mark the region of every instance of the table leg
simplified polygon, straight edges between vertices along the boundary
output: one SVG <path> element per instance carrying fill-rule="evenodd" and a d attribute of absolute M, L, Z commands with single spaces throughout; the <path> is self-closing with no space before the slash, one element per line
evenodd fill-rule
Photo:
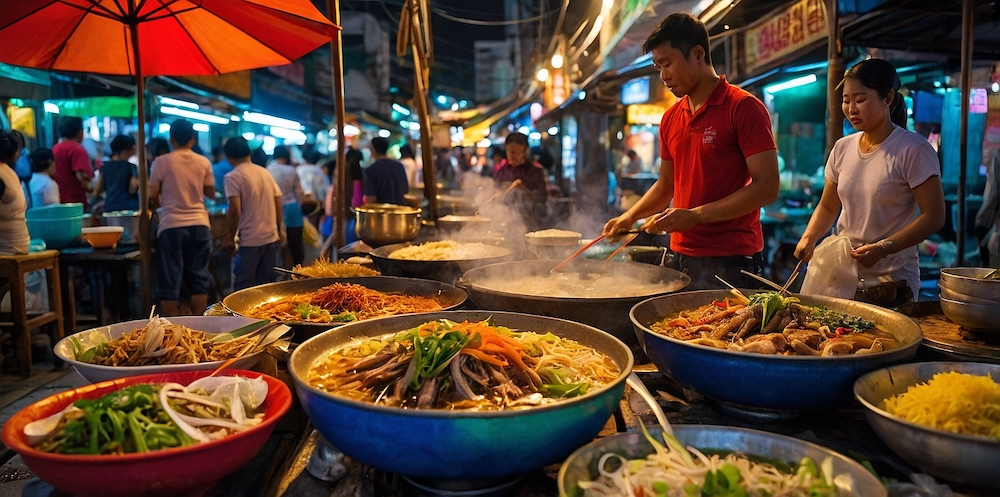
<path fill-rule="evenodd" d="M 76 320 L 75 292 L 73 282 L 74 281 L 72 269 L 69 265 L 60 263 L 60 272 L 64 277 L 59 279 L 62 289 L 62 293 L 64 316 L 64 326 L 66 334 L 72 334 L 76 332 L 77 325 Z"/>

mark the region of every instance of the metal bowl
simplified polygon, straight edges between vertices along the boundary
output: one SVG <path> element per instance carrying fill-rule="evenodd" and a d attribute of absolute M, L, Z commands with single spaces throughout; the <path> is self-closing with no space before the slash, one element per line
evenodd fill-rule
<path fill-rule="evenodd" d="M 126 377 L 160 373 L 172 373 L 181 371 L 214 370 L 226 361 L 215 361 L 198 363 L 137 366 L 106 366 L 79 361 L 73 351 L 72 341 L 79 337 L 97 332 L 103 333 L 109 341 L 118 338 L 125 333 L 131 333 L 134 329 L 146 326 L 150 320 L 144 319 L 124 322 L 85 330 L 63 338 L 54 346 L 53 351 L 57 357 L 72 365 L 82 377 L 93 383 Z M 168 318 L 171 323 L 212 334 L 229 332 L 259 321 L 259 319 L 235 316 L 177 316 Z M 237 369 L 250 369 L 260 360 L 264 350 L 238 358 L 230 367 Z"/>
<path fill-rule="evenodd" d="M 320 334 L 297 347 L 289 360 L 289 370 L 297 386 L 296 392 L 312 423 L 329 442 L 350 457 L 382 470 L 434 480 L 480 480 L 514 476 L 561 460 L 597 435 L 617 406 L 623 392 L 625 380 L 633 365 L 633 357 L 628 348 L 612 336 L 593 327 L 560 319 L 496 311 L 458 311 L 418 315 L 404 315 L 354 323 Z M 581 396 L 545 406 L 520 410 L 490 411 L 462 411 L 403 409 L 371 404 L 329 394 L 310 385 L 306 379 L 311 366 L 331 351 L 362 339 L 394 333 L 437 319 L 480 321 L 491 317 L 499 324 L 521 330 L 546 331 L 592 347 L 609 356 L 622 372 L 612 383 Z"/>
<path fill-rule="evenodd" d="M 995 306 L 1000 305 L 1000 302 L 980 298 L 958 292 L 950 289 L 947 286 L 939 284 L 939 298 L 946 298 L 952 300 L 969 303 Z"/>
<path fill-rule="evenodd" d="M 223 299 L 223 306 L 235 315 L 250 317 L 250 311 L 258 305 L 283 297 L 312 292 L 335 283 L 352 283 L 361 285 L 373 290 L 389 293 L 397 293 L 435 298 L 445 310 L 453 309 L 462 305 L 467 297 L 466 292 L 452 285 L 437 281 L 383 276 L 336 278 L 310 278 L 273 283 L 252 287 L 231 293 Z M 344 324 L 342 323 L 321 323 L 298 321 L 286 321 L 285 323 L 296 328 L 307 327 L 313 331 L 324 330 Z"/>
<path fill-rule="evenodd" d="M 907 361 L 915 355 L 922 339 L 921 328 L 907 316 L 881 307 L 848 300 L 812 295 L 795 295 L 803 304 L 821 306 L 871 321 L 890 333 L 900 342 L 900 347 L 872 354 L 828 357 L 769 355 L 724 350 L 667 337 L 649 329 L 651 324 L 679 311 L 693 309 L 731 294 L 723 290 L 703 290 L 655 297 L 637 304 L 630 312 L 632 324 L 647 355 L 660 371 L 672 377 L 681 384 L 717 401 L 753 411 L 806 412 L 835 408 L 850 403 L 853 383 L 862 374 L 890 364 Z M 747 295 L 758 291 L 742 290 Z"/>
<path fill-rule="evenodd" d="M 388 245 L 374 249 L 369 255 L 380 272 L 385 275 L 429 279 L 454 284 L 462 275 L 465 271 L 485 265 L 501 262 L 511 258 L 513 252 L 509 249 L 501 246 L 489 245 L 490 251 L 486 256 L 466 259 L 434 260 L 412 260 L 394 259 L 389 256 L 397 250 L 410 246 L 415 244 L 405 243 Z"/>
<path fill-rule="evenodd" d="M 995 382 L 1000 376 L 1000 365 L 968 362 L 929 362 L 897 365 L 871 372 L 858 379 L 854 386 L 854 393 L 864 408 L 866 417 L 874 430 L 890 449 L 906 461 L 924 472 L 943 479 L 973 486 L 1000 489 L 1000 474 L 997 470 L 997 465 L 1000 460 L 1000 441 L 980 437 L 957 434 L 908 422 L 891 415 L 879 407 L 886 398 L 903 393 L 912 385 L 930 380 L 935 373 L 952 371 L 980 376 L 992 375 Z"/>
<path fill-rule="evenodd" d="M 993 268 L 967 267 L 959 267 L 957 268 L 941 268 L 940 273 L 939 285 L 946 286 L 951 290 L 967 295 L 1000 303 L 1000 280 L 992 279 L 983 279 Z"/>
<path fill-rule="evenodd" d="M 421 225 L 420 220 L 421 209 L 408 206 L 391 204 L 365 204 L 356 208 L 356 224 L 355 231 L 360 240 L 373 247 L 408 241 L 415 239 Z"/>
<path fill-rule="evenodd" d="M 740 452 L 750 455 L 779 460 L 795 465 L 803 457 L 810 457 L 818 464 L 829 458 L 832 463 L 832 468 L 835 475 L 847 474 L 852 480 L 852 487 L 844 490 L 850 495 L 873 497 L 883 497 L 888 494 L 885 486 L 859 463 L 827 448 L 795 438 L 752 429 L 705 425 L 673 425 L 674 435 L 685 447 L 690 446 L 703 450 L 715 449 Z M 584 494 L 577 483 L 581 481 L 592 481 L 598 477 L 597 465 L 602 455 L 613 452 L 631 459 L 644 458 L 655 451 L 641 431 L 611 435 L 589 443 L 572 454 L 561 466 L 558 477 L 559 495 L 565 497 L 578 497 Z M 662 440 L 660 428 L 650 428 L 650 433 L 658 440 Z"/>
<path fill-rule="evenodd" d="M 951 320 L 966 328 L 982 332 L 1000 333 L 1000 304 L 980 304 L 945 298 L 942 293 L 940 297 L 942 311 Z"/>

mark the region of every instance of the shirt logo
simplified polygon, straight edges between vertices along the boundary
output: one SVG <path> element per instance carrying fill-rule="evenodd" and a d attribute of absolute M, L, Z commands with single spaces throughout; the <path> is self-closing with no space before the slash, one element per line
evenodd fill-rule
<path fill-rule="evenodd" d="M 717 135 L 717 131 L 714 127 L 710 126 L 704 130 L 704 132 L 702 141 L 704 145 L 710 145 L 710 146 L 714 145 Z"/>

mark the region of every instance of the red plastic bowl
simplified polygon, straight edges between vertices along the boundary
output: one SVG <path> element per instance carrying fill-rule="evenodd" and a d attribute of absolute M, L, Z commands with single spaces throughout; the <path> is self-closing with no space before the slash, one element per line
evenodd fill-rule
<path fill-rule="evenodd" d="M 27 466 L 37 477 L 59 489 L 80 497 L 93 496 L 117 496 L 192 495 L 208 489 L 217 481 L 248 463 L 266 443 L 277 422 L 290 408 L 292 399 L 290 390 L 282 381 L 260 373 L 243 370 L 227 370 L 225 376 L 261 377 L 268 383 L 268 395 L 262 406 L 265 416 L 262 424 L 216 441 L 178 448 L 120 455 L 70 455 L 49 453 L 35 450 L 24 441 L 23 427 L 30 422 L 58 412 L 77 399 L 94 399 L 132 384 L 176 382 L 185 385 L 199 378 L 210 375 L 212 371 L 191 371 L 128 377 L 89 385 L 56 394 L 26 407 L 14 415 L 4 426 L 0 437 L 7 446 L 19 453 Z"/>

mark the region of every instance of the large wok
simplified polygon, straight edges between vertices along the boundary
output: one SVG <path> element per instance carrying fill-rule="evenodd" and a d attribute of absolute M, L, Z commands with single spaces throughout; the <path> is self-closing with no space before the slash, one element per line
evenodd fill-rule
<path fill-rule="evenodd" d="M 375 249 L 369 254 L 380 272 L 385 275 L 427 279 L 441 281 L 453 285 L 462 275 L 466 271 L 481 266 L 501 262 L 509 259 L 513 254 L 509 249 L 497 246 L 489 248 L 496 250 L 496 254 L 488 257 L 484 257 L 465 259 L 439 260 L 409 260 L 393 259 L 388 256 L 398 249 L 413 245 L 413 243 L 402 243 L 384 246 Z"/>
<path fill-rule="evenodd" d="M 429 297 L 436 299 L 445 310 L 457 308 L 465 302 L 467 295 L 465 291 L 448 284 L 436 281 L 383 276 L 336 278 L 310 278 L 266 284 L 237 291 L 224 298 L 223 304 L 231 313 L 242 316 L 252 317 L 249 313 L 255 306 L 284 297 L 311 292 L 335 283 L 355 283 L 373 290 L 390 293 Z M 295 328 L 310 328 L 315 332 L 342 325 L 344 323 L 316 323 L 300 321 L 285 322 Z"/>
<path fill-rule="evenodd" d="M 694 344 L 664 336 L 651 330 L 649 326 L 670 314 L 693 309 L 730 294 L 724 290 L 705 290 L 679 293 L 645 300 L 632 309 L 630 317 L 647 355 L 660 371 L 670 376 L 683 385 L 724 404 L 756 411 L 816 411 L 841 406 L 851 401 L 854 381 L 863 374 L 890 364 L 901 363 L 913 358 L 922 340 L 921 328 L 907 316 L 874 305 L 836 298 L 810 295 L 795 295 L 803 304 L 821 306 L 871 321 L 890 333 L 901 343 L 899 348 L 871 354 L 827 357 L 768 355 L 725 350 Z M 742 290 L 747 295 L 758 291 Z"/>
<path fill-rule="evenodd" d="M 467 271 L 457 284 L 468 292 L 471 299 L 478 308 L 504 310 L 557 317 L 587 324 L 610 333 L 627 344 L 635 352 L 640 352 L 640 345 L 628 320 L 628 313 L 635 304 L 651 296 L 674 292 L 681 289 L 691 282 L 688 276 L 676 270 L 647 264 L 630 262 L 611 262 L 576 259 L 560 271 L 569 273 L 576 272 L 606 276 L 625 276 L 660 285 L 658 290 L 631 297 L 604 298 L 525 295 L 517 293 L 498 290 L 495 282 L 537 275 L 546 275 L 561 261 L 539 260 L 504 262 L 480 267 Z"/>
<path fill-rule="evenodd" d="M 633 367 L 633 357 L 628 348 L 612 336 L 590 326 L 554 318 L 495 311 L 455 311 L 417 315 L 403 315 L 353 323 L 318 335 L 297 347 L 289 359 L 289 370 L 297 386 L 296 393 L 312 423 L 329 442 L 347 455 L 373 467 L 406 475 L 441 481 L 497 479 L 521 474 L 561 460 L 597 435 L 614 411 L 622 395 L 626 378 Z M 377 405 L 336 396 L 313 387 L 307 381 L 307 373 L 314 363 L 334 350 L 367 338 L 399 332 L 436 319 L 481 321 L 492 316 L 497 324 L 526 331 L 549 332 L 594 348 L 610 357 L 622 372 L 612 383 L 589 391 L 581 396 L 536 408 L 498 411 L 471 411 L 406 409 Z M 482 487 L 474 482 L 465 482 L 471 487 Z"/>

